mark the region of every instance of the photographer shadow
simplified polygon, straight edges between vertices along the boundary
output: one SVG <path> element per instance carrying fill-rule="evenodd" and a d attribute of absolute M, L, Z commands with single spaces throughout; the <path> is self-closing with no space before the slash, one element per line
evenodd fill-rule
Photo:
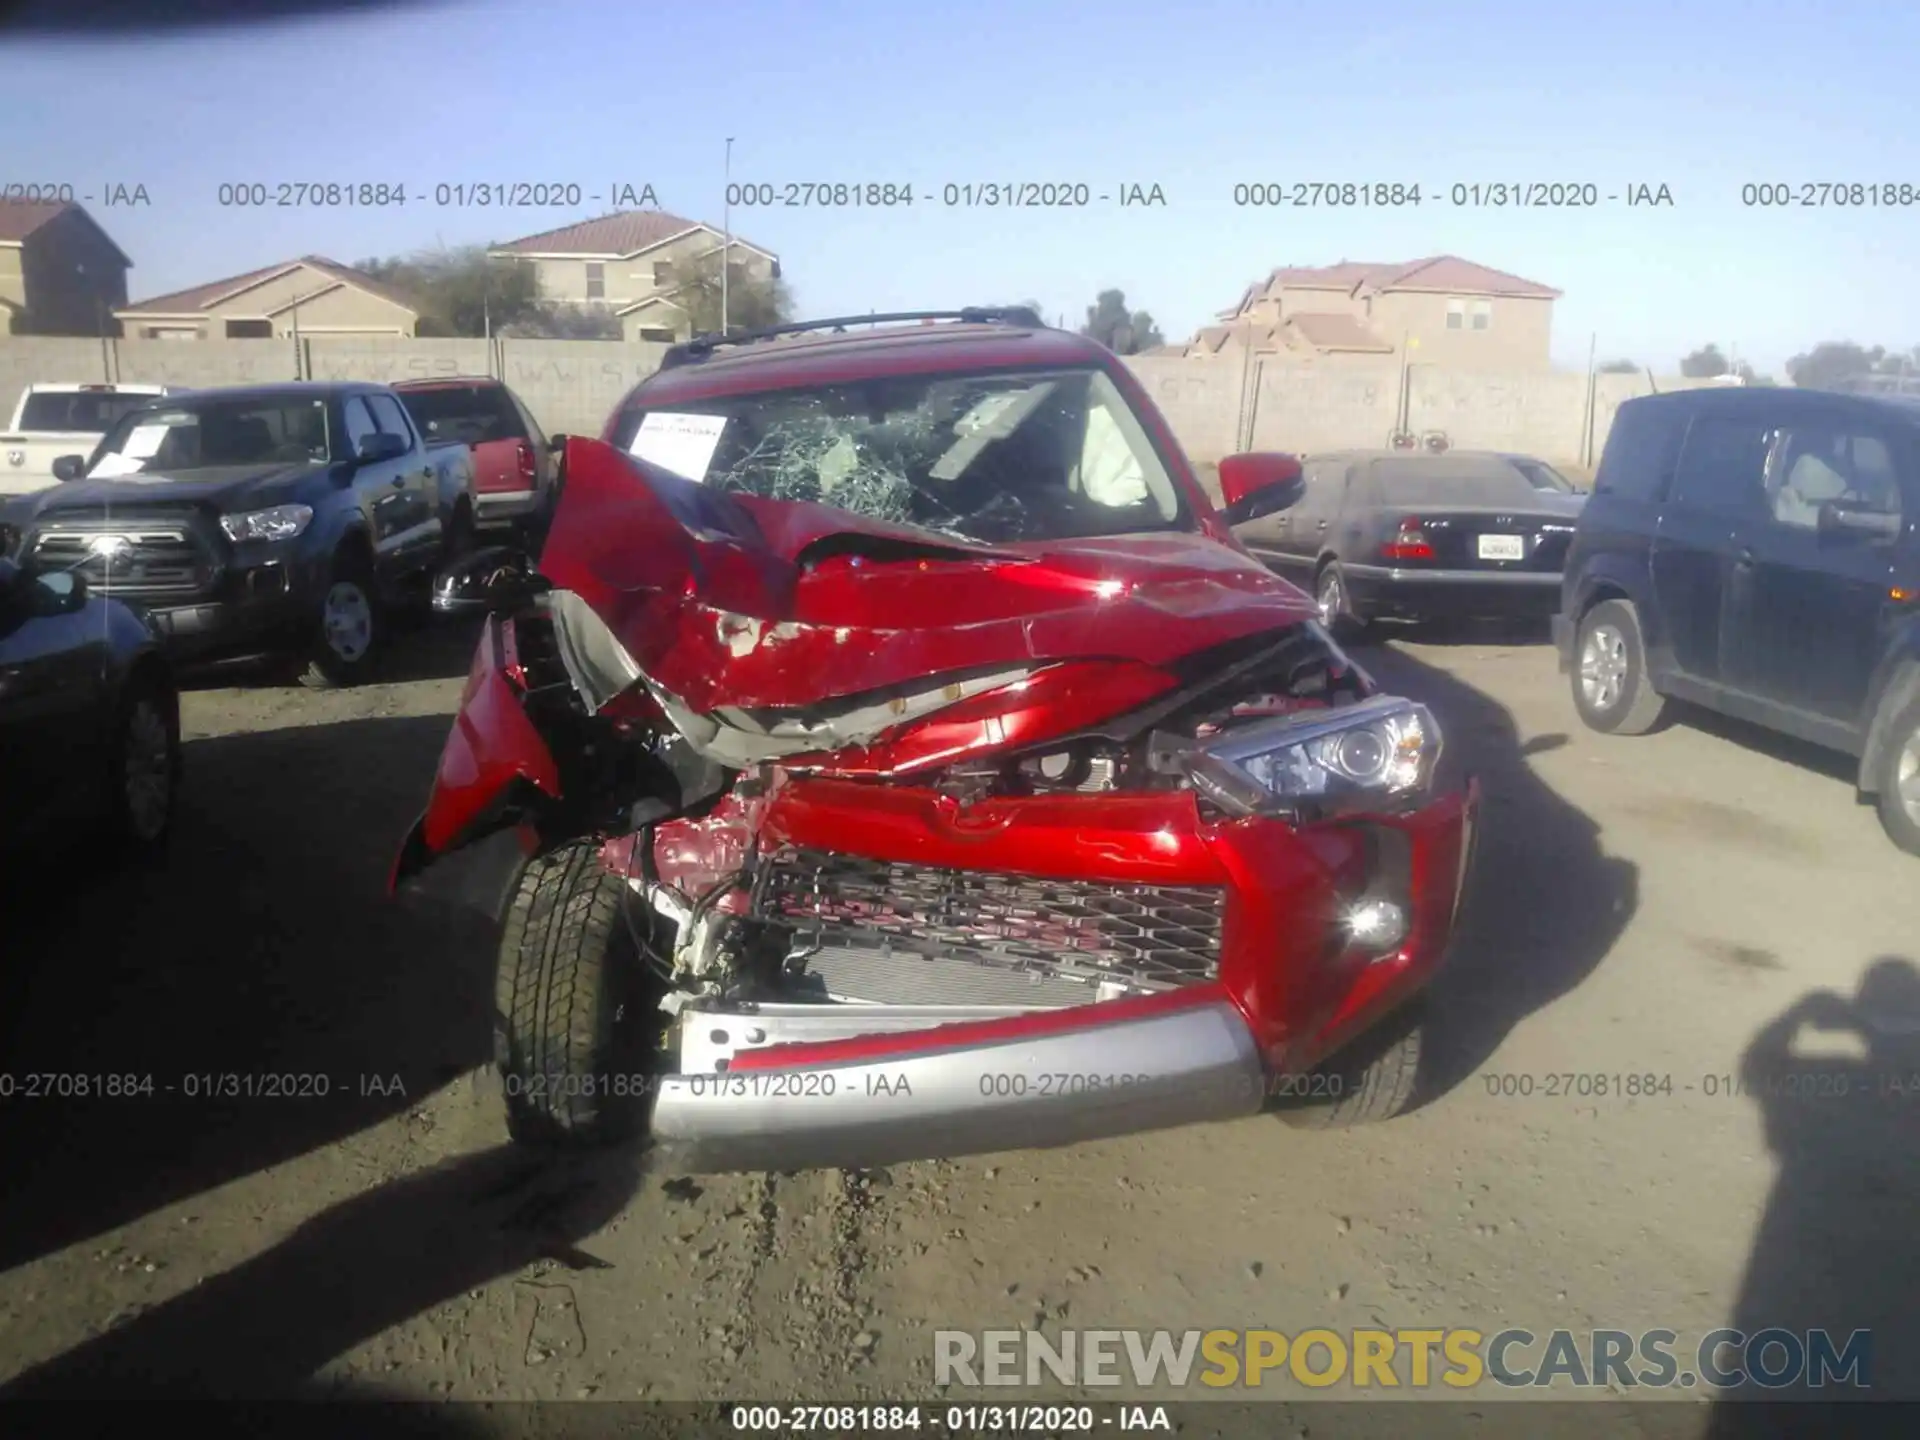
<path fill-rule="evenodd" d="M 1750 1376 L 1756 1361 L 1769 1372 L 1789 1372 L 1787 1350 L 1725 1356 L 1725 1368 L 1748 1371 L 1749 1382 L 1721 1393 L 1707 1432 L 1715 1440 L 1803 1433 L 1842 1434 L 1877 1416 L 1865 1409 L 1839 1410 L 1838 1400 L 1920 1400 L 1920 1260 L 1915 1259 L 1914 1230 L 1920 1211 L 1920 970 L 1906 957 L 1882 956 L 1867 968 L 1852 999 L 1827 991 L 1810 992 L 1757 1034 L 1742 1057 L 1740 1083 L 1762 1109 L 1767 1139 L 1779 1168 L 1728 1326 L 1750 1335 L 1776 1328 L 1804 1340 L 1808 1331 L 1824 1331 L 1840 1364 L 1830 1364 L 1824 1387 L 1804 1373 L 1777 1387 Z M 1859 1058 L 1817 1058 L 1796 1053 L 1796 1042 L 1806 1030 L 1851 1039 Z M 1862 1394 L 1846 1377 L 1849 1339 L 1866 1331 L 1859 1379 L 1872 1385 Z"/>

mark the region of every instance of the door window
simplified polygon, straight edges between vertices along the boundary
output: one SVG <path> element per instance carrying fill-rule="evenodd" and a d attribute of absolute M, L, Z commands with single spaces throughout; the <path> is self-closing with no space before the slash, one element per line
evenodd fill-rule
<path fill-rule="evenodd" d="M 373 394 L 365 397 L 375 422 L 383 433 L 399 437 L 411 447 L 413 443 L 413 435 L 402 408 L 397 399 L 389 395 Z"/>
<path fill-rule="evenodd" d="M 1683 508 L 1736 518 L 1756 518 L 1764 514 L 1765 483 L 1770 437 L 1769 428 L 1754 420 L 1725 416 L 1702 416 L 1692 423 L 1681 453 L 1675 479 L 1674 501 Z"/>
<path fill-rule="evenodd" d="M 377 426 L 363 399 L 358 396 L 350 396 L 344 404 L 344 421 L 349 455 L 358 455 L 362 440 L 377 433 Z"/>
<path fill-rule="evenodd" d="M 1817 530 L 1821 506 L 1836 501 L 1852 509 L 1899 517 L 1902 509 L 1899 481 L 1889 444 L 1879 436 L 1851 431 L 1842 425 L 1827 423 L 1792 427 L 1776 433 L 1767 487 L 1770 510 L 1776 523 L 1799 529 Z"/>

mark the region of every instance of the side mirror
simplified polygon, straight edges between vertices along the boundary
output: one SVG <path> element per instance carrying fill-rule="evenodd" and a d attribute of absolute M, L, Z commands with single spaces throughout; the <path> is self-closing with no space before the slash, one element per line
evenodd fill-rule
<path fill-rule="evenodd" d="M 51 603 L 51 608 L 58 612 L 77 606 L 86 600 L 86 584 L 83 576 L 68 570 L 51 570 L 32 574 L 30 583 L 37 587 Z"/>
<path fill-rule="evenodd" d="M 1898 540 L 1905 525 L 1901 516 L 1862 508 L 1855 508 L 1836 501 L 1828 501 L 1821 505 L 1818 513 L 1817 532 L 1821 539 L 1836 539 L 1847 535 L 1885 541 Z"/>
<path fill-rule="evenodd" d="M 84 476 L 86 467 L 86 457 L 78 454 L 71 454 L 58 457 L 53 461 L 51 469 L 56 480 L 63 482 L 78 480 Z"/>
<path fill-rule="evenodd" d="M 1229 525 L 1239 525 L 1286 509 L 1297 503 L 1306 492 L 1302 464 L 1296 456 L 1271 451 L 1228 456 L 1219 463 L 1219 474 L 1224 505 L 1223 517 Z"/>
<path fill-rule="evenodd" d="M 375 463 L 393 459 L 405 454 L 410 448 L 405 438 L 383 432 L 378 432 L 361 438 L 356 451 L 356 459 L 361 463 Z"/>
<path fill-rule="evenodd" d="M 513 546 L 495 546 L 468 553 L 438 573 L 433 583 L 432 610 L 439 615 L 457 615 L 512 612 L 545 587 L 545 581 L 534 572 L 525 552 Z"/>

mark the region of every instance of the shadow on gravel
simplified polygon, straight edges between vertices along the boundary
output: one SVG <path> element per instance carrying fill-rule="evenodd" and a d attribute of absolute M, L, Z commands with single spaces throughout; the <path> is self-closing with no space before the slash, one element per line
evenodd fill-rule
<path fill-rule="evenodd" d="M 1778 1171 L 1728 1326 L 1752 1336 L 1773 1328 L 1793 1333 L 1797 1354 L 1778 1344 L 1728 1348 L 1720 1362 L 1726 1370 L 1790 1380 L 1772 1387 L 1754 1381 L 1730 1391 L 1708 1429 L 1714 1440 L 1814 1432 L 1786 1428 L 1792 1411 L 1776 1402 L 1854 1399 L 1858 1380 L 1870 1381 L 1873 1400 L 1920 1400 L 1920 1305 L 1916 1305 L 1913 1225 L 1920 1206 L 1920 971 L 1908 957 L 1881 956 L 1869 966 L 1852 998 L 1829 991 L 1811 991 L 1759 1032 L 1743 1055 L 1739 1083 L 1761 1110 Z M 1824 1388 L 1813 1389 L 1798 1362 L 1814 1363 L 1808 1331 L 1825 1331 L 1832 1348 Z M 1863 1372 L 1853 1384 L 1846 1377 L 1849 1339 L 1868 1331 Z M 1824 1434 L 1851 1433 L 1841 1420 L 1868 1418 L 1872 1411 L 1829 1409 Z"/>
<path fill-rule="evenodd" d="M 1551 645 L 1550 620 L 1536 617 L 1528 618 L 1406 622 L 1380 621 L 1368 629 L 1363 644 L 1378 647 L 1395 640 L 1437 647 Z"/>
<path fill-rule="evenodd" d="M 363 1399 L 367 1391 L 314 1379 L 320 1369 L 396 1325 L 545 1260 L 561 1268 L 539 1278 L 538 1305 L 563 1309 L 576 1304 L 561 1272 L 605 1266 L 583 1246 L 628 1204 L 642 1178 L 641 1153 L 636 1149 L 604 1151 L 558 1163 L 502 1147 L 454 1160 L 366 1192 L 317 1215 L 271 1249 L 0 1386 L 0 1402 L 208 1398 L 233 1401 Z M 336 1434 L 370 1433 L 350 1410 L 322 1417 Z M 546 1316 L 555 1330 L 581 1325 L 576 1313 Z M 436 1433 L 483 1433 L 452 1426 Z"/>
<path fill-rule="evenodd" d="M 386 653 L 378 658 L 378 669 L 368 683 L 391 684 L 464 677 L 469 671 L 480 631 L 480 621 L 404 614 L 396 618 Z M 180 682 L 185 691 L 232 687 L 296 688 L 295 666 L 291 661 L 249 661 L 244 663 L 204 666 L 183 672 Z"/>
<path fill-rule="evenodd" d="M 1356 649 L 1353 656 L 1386 688 L 1416 697 L 1432 707 L 1443 733 L 1442 776 L 1478 775 L 1484 793 L 1479 848 L 1460 926 L 1449 958 L 1434 983 L 1415 1104 L 1427 1102 L 1471 1078 L 1521 1019 L 1574 990 L 1609 953 L 1638 905 L 1638 867 L 1605 851 L 1597 824 L 1534 774 L 1527 758 L 1567 744 L 1565 734 L 1540 735 L 1523 744 L 1512 714 L 1494 699 L 1458 678 L 1391 646 Z"/>
<path fill-rule="evenodd" d="M 0 975 L 0 1162 L 0 1271 L 349 1135 L 412 1107 L 449 1080 L 490 1060 L 492 931 L 484 917 L 432 898 L 398 901 L 385 894 L 390 860 L 425 796 L 450 721 L 441 716 L 361 720 L 201 739 L 187 744 L 181 806 L 168 857 L 148 868 L 95 865 L 84 850 L 54 863 L 0 870 L 7 956 Z M 101 1077 L 128 1077 L 146 1093 L 100 1097 Z"/>

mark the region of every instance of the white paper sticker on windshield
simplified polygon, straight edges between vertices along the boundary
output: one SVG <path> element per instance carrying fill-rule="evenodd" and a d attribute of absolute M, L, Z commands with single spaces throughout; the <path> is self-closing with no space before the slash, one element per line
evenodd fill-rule
<path fill-rule="evenodd" d="M 130 458 L 139 459 L 151 458 L 159 451 L 169 432 L 170 427 L 163 425 L 140 425 L 133 429 L 121 447 L 119 453 Z"/>
<path fill-rule="evenodd" d="M 132 457 L 119 453 L 110 453 L 101 457 L 88 473 L 87 478 L 113 478 L 139 473 L 144 465 L 144 459 Z"/>
<path fill-rule="evenodd" d="M 654 412 L 646 415 L 630 446 L 630 452 L 638 458 L 693 481 L 703 481 L 727 422 L 727 417 L 667 412 Z"/>

